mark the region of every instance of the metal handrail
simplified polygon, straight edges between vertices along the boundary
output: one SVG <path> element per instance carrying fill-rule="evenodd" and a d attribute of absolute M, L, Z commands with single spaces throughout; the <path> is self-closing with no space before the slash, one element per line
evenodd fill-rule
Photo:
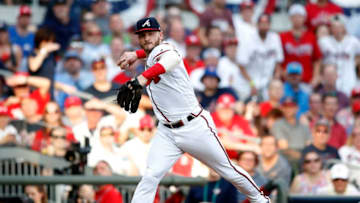
<path fill-rule="evenodd" d="M 27 184 L 36 185 L 43 184 L 52 185 L 61 184 L 80 185 L 84 184 L 99 185 L 107 184 L 122 185 L 136 185 L 140 181 L 141 177 L 117 176 L 95 176 L 73 175 L 66 175 L 64 176 L 1 176 L 0 181 L 0 185 L 29 185 Z M 207 180 L 199 177 L 195 178 L 191 178 L 176 176 L 167 176 L 160 181 L 160 185 L 168 186 L 172 185 L 177 186 L 185 186 L 183 185 L 192 186 L 205 185 L 207 182 Z"/>

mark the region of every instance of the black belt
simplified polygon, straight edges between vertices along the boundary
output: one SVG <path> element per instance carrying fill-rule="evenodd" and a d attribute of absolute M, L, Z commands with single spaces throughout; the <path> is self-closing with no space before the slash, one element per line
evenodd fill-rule
<path fill-rule="evenodd" d="M 185 125 L 183 121 L 181 120 L 178 121 L 173 123 L 167 124 L 162 124 L 165 126 L 172 129 L 175 128 L 179 128 Z M 203 110 L 201 107 L 201 111 L 196 115 L 192 113 L 187 116 L 187 121 L 189 122 L 200 115 Z"/>

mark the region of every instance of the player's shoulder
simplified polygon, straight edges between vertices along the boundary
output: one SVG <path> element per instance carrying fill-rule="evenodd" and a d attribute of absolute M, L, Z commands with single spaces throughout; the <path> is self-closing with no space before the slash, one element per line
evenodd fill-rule
<path fill-rule="evenodd" d="M 162 54 L 169 51 L 175 50 L 175 46 L 168 42 L 163 42 L 161 43 L 152 50 L 150 54 L 150 58 L 156 58 Z"/>

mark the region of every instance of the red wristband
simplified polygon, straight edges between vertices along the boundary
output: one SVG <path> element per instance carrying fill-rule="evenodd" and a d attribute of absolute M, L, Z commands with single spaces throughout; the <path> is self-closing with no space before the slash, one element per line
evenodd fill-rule
<path fill-rule="evenodd" d="M 138 58 L 138 59 L 145 58 L 146 58 L 146 54 L 144 50 L 142 49 L 138 49 L 140 50 L 136 50 L 136 54 Z"/>
<path fill-rule="evenodd" d="M 142 74 L 146 79 L 151 80 L 152 80 L 161 74 L 165 73 L 166 71 L 164 67 L 159 63 L 157 63 L 151 67 L 142 73 Z"/>

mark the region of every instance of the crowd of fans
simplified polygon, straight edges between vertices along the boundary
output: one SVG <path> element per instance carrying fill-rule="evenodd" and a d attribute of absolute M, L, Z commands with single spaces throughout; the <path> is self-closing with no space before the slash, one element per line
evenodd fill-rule
<path fill-rule="evenodd" d="M 360 40 L 346 30 L 346 19 L 341 8 L 327 0 L 306 1 L 302 4 L 289 5 L 288 16 L 291 23 L 290 30 L 279 32 L 271 31 L 271 8 L 258 16 L 254 16 L 254 9 L 258 6 L 251 1 L 243 0 L 239 7 L 240 16 L 234 17 L 231 11 L 227 9 L 225 0 L 211 0 L 203 13 L 196 13 L 200 24 L 193 30 L 188 30 L 181 15 L 181 9 L 192 10 L 176 4 L 166 6 L 166 13 L 153 11 L 165 33 L 165 39 L 175 45 L 181 52 L 185 66 L 200 104 L 212 114 L 220 138 L 230 159 L 245 169 L 264 190 L 271 188 L 273 181 L 281 179 L 287 186 L 290 194 L 313 195 L 360 195 L 360 179 L 356 177 L 360 164 Z M 140 49 L 132 27 L 126 28 L 120 13 L 111 12 L 111 2 L 98 0 L 81 4 L 68 0 L 51 0 L 42 24 L 32 25 L 32 9 L 25 5 L 20 6 L 15 25 L 0 24 L 0 92 L 1 96 L 0 115 L 0 145 L 24 147 L 49 156 L 64 158 L 77 142 L 82 147 L 91 147 L 87 157 L 87 165 L 94 168 L 94 175 L 109 176 L 113 174 L 132 176 L 143 176 L 152 138 L 156 133 L 156 120 L 153 116 L 151 102 L 145 91 L 137 112 L 131 115 L 114 103 L 116 88 L 144 70 L 144 61 L 137 61 L 129 71 L 121 71 L 116 62 L 124 51 Z M 210 181 L 205 187 L 192 187 L 187 197 L 177 192 L 168 202 L 184 201 L 189 202 L 209 201 L 214 202 L 240 202 L 246 198 L 228 182 L 188 154 L 184 154 L 170 170 L 169 174 L 191 177 L 203 176 Z M 89 185 L 82 185 L 77 192 L 78 202 L 121 202 L 122 197 L 115 187 L 106 185 L 95 188 Z M 45 189 L 39 186 L 27 186 L 24 192 L 36 202 L 45 202 L 46 196 Z M 333 165 L 335 159 L 341 162 Z M 54 173 L 47 171 L 47 175 Z"/>

